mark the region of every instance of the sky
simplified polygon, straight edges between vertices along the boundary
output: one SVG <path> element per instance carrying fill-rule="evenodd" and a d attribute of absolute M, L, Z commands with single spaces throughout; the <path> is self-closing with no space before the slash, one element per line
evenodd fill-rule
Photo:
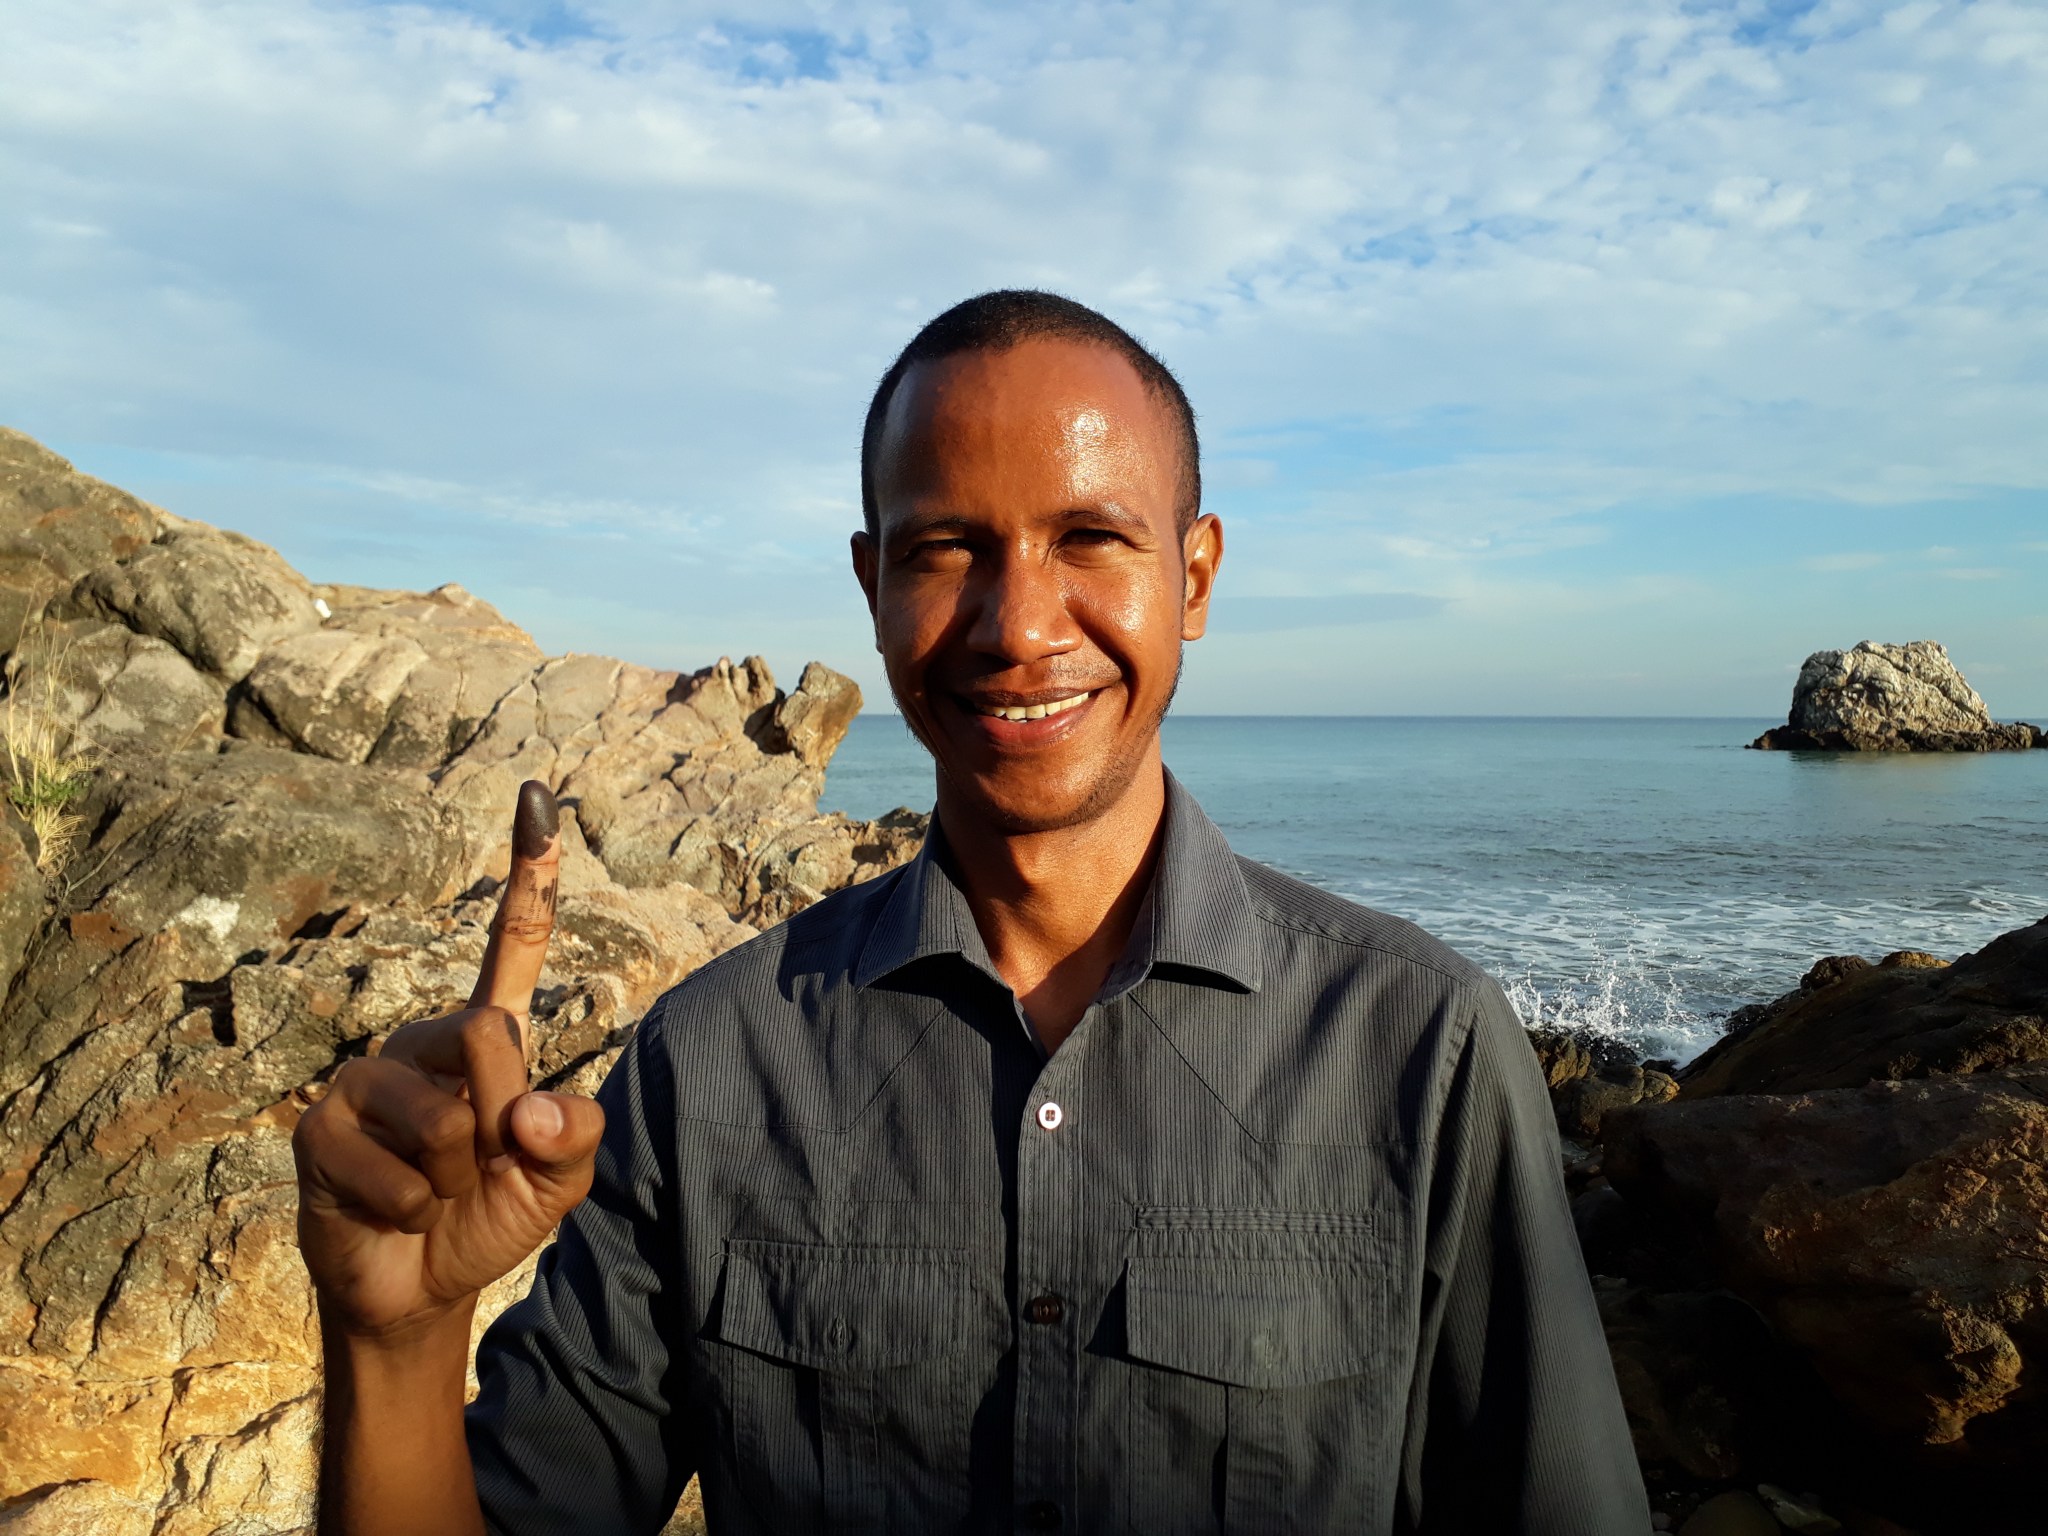
<path fill-rule="evenodd" d="M 987 287 L 1048 286 L 1103 309 L 1156 349 L 1183 379 L 1201 419 L 1208 497 L 1228 546 L 1210 636 L 1190 649 L 1178 708 L 1197 713 L 1781 715 L 1805 654 L 1862 640 L 1941 639 L 1999 716 L 2048 718 L 2048 8 L 2004 3 L 1609 3 L 849 5 L 252 3 L 0 3 L 0 420 L 168 508 L 263 538 L 314 579 L 421 588 L 459 580 L 548 646 L 680 668 L 761 652 L 787 683 L 814 656 L 858 678 L 874 709 L 889 706 L 845 544 L 859 517 L 856 444 L 872 382 L 925 318 Z"/>

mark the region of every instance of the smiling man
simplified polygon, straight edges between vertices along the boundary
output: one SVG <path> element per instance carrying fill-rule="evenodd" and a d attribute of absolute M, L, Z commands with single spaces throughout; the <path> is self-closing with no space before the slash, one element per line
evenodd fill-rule
<path fill-rule="evenodd" d="M 1103 316 L 1045 293 L 996 292 L 933 320 L 881 380 L 862 441 L 865 523 L 852 552 L 897 702 L 938 765 L 934 830 L 911 865 L 831 898 L 700 970 L 653 1009 L 594 1104 L 525 1088 L 524 1015 L 545 946 L 558 851 L 542 787 L 524 796 L 506 902 L 471 1009 L 401 1029 L 378 1059 L 353 1065 L 301 1124 L 302 1241 L 320 1297 L 328 1364 L 325 1529 L 358 1532 L 657 1532 L 695 1471 L 713 1532 L 1305 1532 L 1641 1536 L 1650 1523 L 1602 1336 L 1567 1215 L 1545 1093 L 1517 1021 L 1490 980 L 1418 930 L 1239 859 L 1162 764 L 1159 734 L 1186 642 L 1202 635 L 1223 547 L 1218 520 L 1202 513 L 1194 417 L 1166 368 Z M 460 1398 L 475 1297 L 561 1222 L 530 1294 L 485 1335 L 466 1435 Z"/>

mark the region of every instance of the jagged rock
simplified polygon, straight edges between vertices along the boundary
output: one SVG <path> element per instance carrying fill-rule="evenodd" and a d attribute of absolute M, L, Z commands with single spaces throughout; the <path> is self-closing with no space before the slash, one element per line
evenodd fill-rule
<path fill-rule="evenodd" d="M 68 462 L 22 434 L 0 426 L 0 659 L 8 655 L 49 603 L 90 572 L 141 551 L 151 543 L 166 520 L 158 510 L 123 491 L 75 471 Z"/>
<path fill-rule="evenodd" d="M 156 1504 L 130 1498 L 105 1481 L 83 1479 L 54 1485 L 0 1504 L 0 1532 L 10 1536 L 154 1536 Z"/>
<path fill-rule="evenodd" d="M 247 675 L 265 649 L 288 636 L 319 627 L 320 619 L 307 583 L 270 548 L 241 535 L 160 515 L 156 540 L 127 558 L 89 572 L 69 595 L 50 604 L 51 617 L 95 617 L 116 621 L 137 633 L 165 641 L 203 669 L 232 684 Z"/>
<path fill-rule="evenodd" d="M 186 657 L 168 643 L 109 623 L 85 620 L 41 625 L 31 643 L 16 650 L 7 663 L 9 694 L 23 708 L 42 713 L 66 732 L 66 741 L 82 750 L 119 751 L 134 749 L 180 750 L 221 736 L 227 704 L 223 684 L 199 672 Z"/>
<path fill-rule="evenodd" d="M 1582 1040 L 1569 1032 L 1536 1028 L 1527 1032 L 1532 1047 L 1543 1070 L 1548 1087 L 1555 1091 L 1585 1076 L 1593 1070 L 1593 1054 Z"/>
<path fill-rule="evenodd" d="M 408 637 L 363 635 L 343 629 L 322 629 L 289 637 L 269 649 L 248 675 L 246 694 L 238 700 L 234 726 L 238 736 L 279 739 L 281 744 L 352 765 L 366 761 L 382 736 L 411 675 L 426 660 L 424 650 Z"/>
<path fill-rule="evenodd" d="M 0 807 L 0 999 L 4 997 L 44 916 L 44 883 L 23 828 L 5 807 Z"/>
<path fill-rule="evenodd" d="M 1638 1104 L 1659 1104 L 1676 1097 L 1680 1086 L 1669 1074 L 1632 1065 L 1607 1067 L 1574 1077 L 1552 1091 L 1553 1110 L 1562 1136 L 1581 1141 L 1599 1140 L 1606 1116 L 1617 1109 Z"/>
<path fill-rule="evenodd" d="M 747 874 L 742 913 L 755 927 L 770 927 L 821 898 L 824 893 L 873 878 L 912 857 L 924 837 L 926 818 L 923 814 L 900 811 L 875 821 L 859 821 L 836 815 L 788 829 L 768 840 L 754 857 Z"/>
<path fill-rule="evenodd" d="M 1850 650 L 1817 651 L 1807 658 L 1797 679 L 1787 725 L 1767 732 L 1750 745 L 1759 749 L 1975 751 L 2025 749 L 2048 744 L 2048 734 L 2028 724 L 2000 725 L 1949 659 L 1943 645 L 1929 640 L 1892 645 L 1863 641 Z"/>
<path fill-rule="evenodd" d="M 349 587 L 320 587 L 315 596 L 329 605 L 331 624 L 360 635 L 408 642 L 421 650 L 423 658 L 409 674 L 367 759 L 376 764 L 439 769 L 465 747 L 494 708 L 546 659 L 531 637 L 484 602 L 451 582 L 423 595 Z"/>
<path fill-rule="evenodd" d="M 1798 1094 L 1732 1094 L 1615 1111 L 1606 1122 L 1604 1170 L 1633 1206 L 1656 1213 L 1680 1240 L 1695 1247 L 1708 1274 L 1756 1305 L 1790 1346 L 1812 1364 L 1850 1416 L 1892 1449 L 1952 1465 L 2037 1465 L 2047 1451 L 2048 1291 L 2040 1281 L 2048 1260 L 2048 1067 L 2038 1063 L 2006 1071 L 1920 1078 Z"/>
<path fill-rule="evenodd" d="M 770 722 L 778 746 L 794 752 L 805 762 L 822 768 L 839 746 L 862 703 L 860 691 L 852 681 L 817 662 L 808 663 L 795 692 L 776 707 Z"/>
<path fill-rule="evenodd" d="M 1765 1006 L 1681 1071 L 1681 1094 L 1687 1099 L 1727 1093 L 1783 1093 L 1858 1086 L 1866 1081 L 1986 1071 L 2048 1059 L 2048 918 L 2005 935 L 1949 966 L 1920 951 L 1898 951 L 1874 966 L 1858 957 L 1828 957 L 1809 971 L 1799 990 Z"/>
<path fill-rule="evenodd" d="M 17 434 L 0 433 L 0 620 L 10 616 L 0 708 L 33 702 L 102 752 L 81 808 L 91 835 L 57 881 L 40 879 L 22 822 L 0 811 L 0 1502 L 0 1530 L 259 1536 L 310 1529 L 318 1380 L 315 1319 L 295 1240 L 290 1128 L 344 1059 L 377 1049 L 393 1028 L 465 1000 L 485 943 L 518 781 L 538 776 L 562 796 L 564 852 L 557 931 L 533 1010 L 534 1075 L 541 1084 L 594 1091 L 652 999 L 696 966 L 835 887 L 882 872 L 915 850 L 924 819 L 906 814 L 867 824 L 815 811 L 825 768 L 860 697 L 852 682 L 815 663 L 786 696 L 759 659 L 676 673 L 586 655 L 546 659 L 529 636 L 458 586 L 411 594 L 308 585 L 263 546 L 171 517 L 82 475 Z M 523 1291 L 530 1269 L 491 1288 L 478 1327 Z"/>

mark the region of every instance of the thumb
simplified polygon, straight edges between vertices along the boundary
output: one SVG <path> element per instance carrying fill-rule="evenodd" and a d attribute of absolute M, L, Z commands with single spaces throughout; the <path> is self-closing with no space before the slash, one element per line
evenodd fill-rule
<path fill-rule="evenodd" d="M 557 1217 L 583 1198 L 591 1181 L 594 1157 L 606 1122 L 603 1110 L 593 1100 L 575 1095 L 534 1090 L 521 1096 L 511 1108 L 510 1123 L 526 1176 Z"/>

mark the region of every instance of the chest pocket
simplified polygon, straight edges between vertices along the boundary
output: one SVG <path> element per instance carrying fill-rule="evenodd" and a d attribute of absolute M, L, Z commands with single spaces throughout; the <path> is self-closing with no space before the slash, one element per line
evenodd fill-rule
<path fill-rule="evenodd" d="M 1223 1241 L 1205 1254 L 1203 1237 L 1186 1233 L 1170 1255 L 1136 1255 L 1127 1261 L 1125 1276 L 1126 1349 L 1134 1364 L 1128 1465 L 1129 1529 L 1151 1536 L 1178 1533 L 1382 1532 L 1391 1528 L 1402 1402 L 1408 1377 L 1405 1353 L 1390 1337 L 1389 1273 L 1385 1264 L 1355 1253 L 1278 1258 L 1248 1256 L 1269 1244 Z"/>
<path fill-rule="evenodd" d="M 817 1245 L 735 1240 L 728 1244 L 722 1302 L 716 1326 L 721 1394 L 731 1433 L 732 1473 L 744 1498 L 766 1529 L 872 1532 L 957 1525 L 967 1512 L 971 1402 L 960 1350 L 986 1331 L 986 1309 L 978 1302 L 965 1252 L 945 1249 Z"/>

